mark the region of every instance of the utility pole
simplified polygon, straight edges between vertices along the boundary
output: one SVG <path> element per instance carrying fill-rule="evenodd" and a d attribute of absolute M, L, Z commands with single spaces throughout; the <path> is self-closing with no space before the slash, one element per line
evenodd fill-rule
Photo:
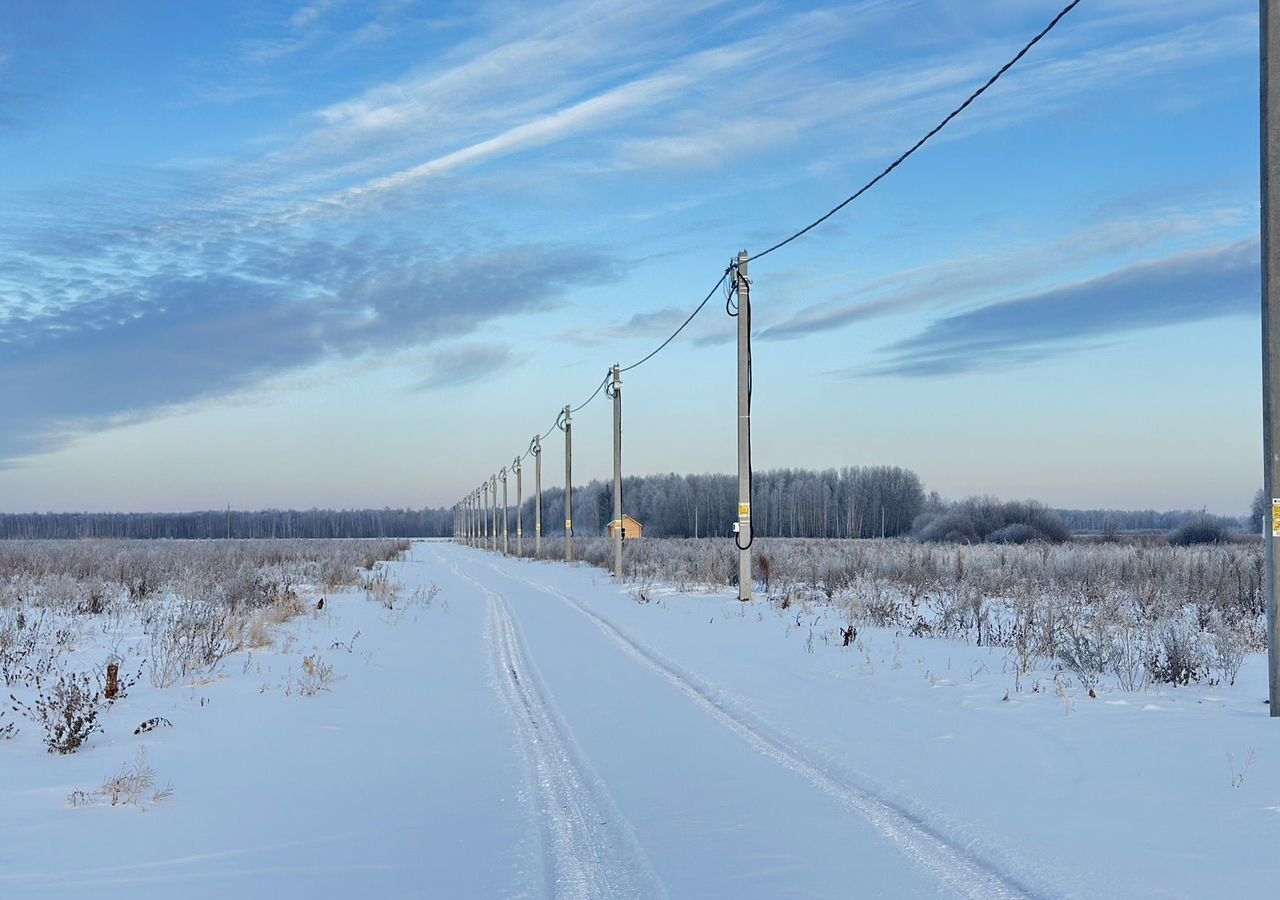
<path fill-rule="evenodd" d="M 516 523 L 517 545 L 517 556 L 522 558 L 522 474 L 521 457 L 516 457 L 513 463 L 513 466 L 516 477 L 517 487 Z"/>
<path fill-rule="evenodd" d="M 620 367 L 616 362 L 611 371 L 611 394 L 613 401 L 614 476 L 613 499 L 614 513 L 613 517 L 615 558 L 614 573 L 615 582 L 621 582 L 623 573 L 623 544 L 622 471 L 621 426 L 622 420 Z"/>
<path fill-rule="evenodd" d="M 748 254 L 744 249 L 738 256 L 733 273 L 737 296 L 738 342 L 737 384 L 738 434 L 738 513 L 735 531 L 735 543 L 739 550 L 739 600 L 744 602 L 752 600 L 753 582 L 751 551 L 752 537 L 751 514 L 751 460 L 750 448 L 751 438 L 750 405 L 751 383 L 750 334 L 751 323 L 750 292 L 748 277 Z"/>
<path fill-rule="evenodd" d="M 484 498 L 483 520 L 484 524 L 482 548 L 487 549 L 490 543 L 489 530 L 490 523 L 489 506 L 489 487 L 487 479 L 482 485 L 482 490 Z"/>
<path fill-rule="evenodd" d="M 566 562 L 573 562 L 572 497 L 572 439 L 571 406 L 565 405 L 563 412 L 561 427 L 565 435 L 565 516 Z"/>
<path fill-rule="evenodd" d="M 535 557 L 541 558 L 542 521 L 541 451 L 540 436 L 535 436 L 533 452 L 535 459 Z"/>
<path fill-rule="evenodd" d="M 502 551 L 504 556 L 509 555 L 509 524 L 508 515 L 509 509 L 507 484 L 508 486 L 507 468 L 503 467 L 500 471 L 500 475 L 502 484 Z"/>
<path fill-rule="evenodd" d="M 491 496 L 493 500 L 492 511 L 492 526 L 491 533 L 490 550 L 496 552 L 497 548 L 498 531 L 497 527 L 498 523 L 497 516 L 497 476 L 495 474 L 490 476 L 491 490 Z"/>
<path fill-rule="evenodd" d="M 1280 253 L 1275 242 L 1280 236 L 1280 19 L 1271 16 L 1271 0 L 1260 0 L 1261 134 L 1261 228 L 1264 487 L 1267 498 L 1271 498 L 1271 518 L 1266 539 L 1266 598 L 1270 716 L 1280 716 L 1280 617 L 1277 613 L 1277 598 L 1280 588 L 1276 555 L 1280 532 L 1280 396 L 1276 395 L 1280 388 Z"/>

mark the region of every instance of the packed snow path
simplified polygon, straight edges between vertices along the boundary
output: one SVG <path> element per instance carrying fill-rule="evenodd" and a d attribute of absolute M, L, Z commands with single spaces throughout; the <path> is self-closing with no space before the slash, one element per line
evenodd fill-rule
<path fill-rule="evenodd" d="M 537 569 L 497 559 L 464 560 L 475 576 L 454 562 L 451 573 L 487 595 L 502 684 L 532 763 L 541 796 L 537 811 L 546 826 L 550 891 L 557 897 L 660 897 L 666 884 L 674 896 L 779 897 L 916 896 L 1021 897 L 1021 888 L 875 796 L 843 781 L 825 765 L 808 762 L 806 750 L 782 740 L 740 707 L 634 641 L 565 592 L 540 583 Z M 584 792 L 587 762 L 575 764 L 562 743 L 578 740 L 587 759 L 604 755 L 614 790 L 637 808 L 647 844 L 662 848 L 656 873 L 624 812 L 615 808 L 603 782 Z M 538 650 L 526 659 L 509 612 L 509 603 L 517 606 Z M 617 821 L 608 831 L 583 818 L 585 808 Z M 548 682 L 537 688 L 531 659 L 545 659 Z M 458 555 L 458 548 L 430 547 L 439 557 Z"/>
<path fill-rule="evenodd" d="M 401 591 L 390 609 L 356 590 L 289 624 L 273 649 L 231 656 L 210 676 L 161 691 L 141 682 L 104 719 L 105 732 L 72 757 L 50 756 L 29 732 L 0 745 L 0 896 L 191 897 L 668 898 L 1156 897 L 1269 896 L 1280 875 L 1270 849 L 1280 836 L 1280 740 L 1249 684 L 1266 680 L 1247 664 L 1241 687 L 1170 690 L 1087 699 L 1038 684 L 1004 702 L 1013 678 L 1002 670 L 1003 651 L 867 629 L 854 646 L 841 646 L 832 609 L 742 605 L 726 592 L 692 595 L 613 584 L 608 574 L 586 566 L 512 559 L 443 542 L 417 542 L 404 560 L 380 566 Z M 69 792 L 94 789 L 142 747 L 174 797 L 149 807 L 68 809 Z M 314 697 L 295 690 L 304 655 L 332 664 L 337 679 Z M 170 719 L 174 727 L 135 737 L 133 727 L 153 715 Z M 105 649 L 86 645 L 80 655 L 92 666 Z"/>

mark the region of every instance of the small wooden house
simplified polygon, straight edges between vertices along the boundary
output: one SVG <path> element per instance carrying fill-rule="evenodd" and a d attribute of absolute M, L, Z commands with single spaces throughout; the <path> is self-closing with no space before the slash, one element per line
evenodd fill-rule
<path fill-rule="evenodd" d="M 623 540 L 637 540 L 643 538 L 643 525 L 639 522 L 629 515 L 624 514 L 622 517 Z M 610 522 L 606 533 L 611 540 L 615 535 L 616 520 Z"/>

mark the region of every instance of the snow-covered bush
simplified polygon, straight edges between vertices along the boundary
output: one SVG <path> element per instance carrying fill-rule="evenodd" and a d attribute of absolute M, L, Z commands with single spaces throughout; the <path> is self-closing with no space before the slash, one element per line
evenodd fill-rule
<path fill-rule="evenodd" d="M 1182 546 L 1197 544 L 1212 544 L 1229 542 L 1232 538 L 1230 530 L 1221 522 L 1207 517 L 1197 520 L 1188 522 L 1168 534 L 1167 538 L 1171 545 Z"/>
<path fill-rule="evenodd" d="M 913 521 L 913 534 L 918 541 L 969 544 L 986 542 L 1019 544 L 1034 541 L 1061 543 L 1070 538 L 1069 530 L 1059 517 L 1041 504 L 1031 501 L 1016 501 L 1002 502 L 986 496 L 958 501 L 942 512 L 922 514 Z"/>
<path fill-rule="evenodd" d="M 173 795 L 172 785 L 154 790 L 156 773 L 149 764 L 146 746 L 138 746 L 133 764 L 123 763 L 118 773 L 107 778 L 101 786 L 93 791 L 77 790 L 68 795 L 68 806 L 79 807 L 99 805 L 120 806 L 128 805 L 143 806 L 160 802 Z"/>
<path fill-rule="evenodd" d="M 21 713 L 43 729 L 46 747 L 50 753 L 67 754 L 76 752 L 94 732 L 103 731 L 97 720 L 108 706 L 101 689 L 87 673 L 64 673 L 52 681 L 37 677 L 35 681 L 36 698 L 29 705 L 10 694 L 14 710 Z"/>

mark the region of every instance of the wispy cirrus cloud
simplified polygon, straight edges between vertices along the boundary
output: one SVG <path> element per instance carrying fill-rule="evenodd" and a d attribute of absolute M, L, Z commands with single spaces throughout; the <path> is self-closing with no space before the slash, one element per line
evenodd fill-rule
<path fill-rule="evenodd" d="M 1255 237 L 1223 247 L 1179 253 L 1165 259 L 1131 266 L 1107 275 L 1052 290 L 987 305 L 938 320 L 914 336 L 885 347 L 886 363 L 844 372 L 849 375 L 929 377 L 1023 364 L 1082 349 L 1119 334 L 1228 316 L 1257 315 L 1260 287 L 1259 242 Z"/>

